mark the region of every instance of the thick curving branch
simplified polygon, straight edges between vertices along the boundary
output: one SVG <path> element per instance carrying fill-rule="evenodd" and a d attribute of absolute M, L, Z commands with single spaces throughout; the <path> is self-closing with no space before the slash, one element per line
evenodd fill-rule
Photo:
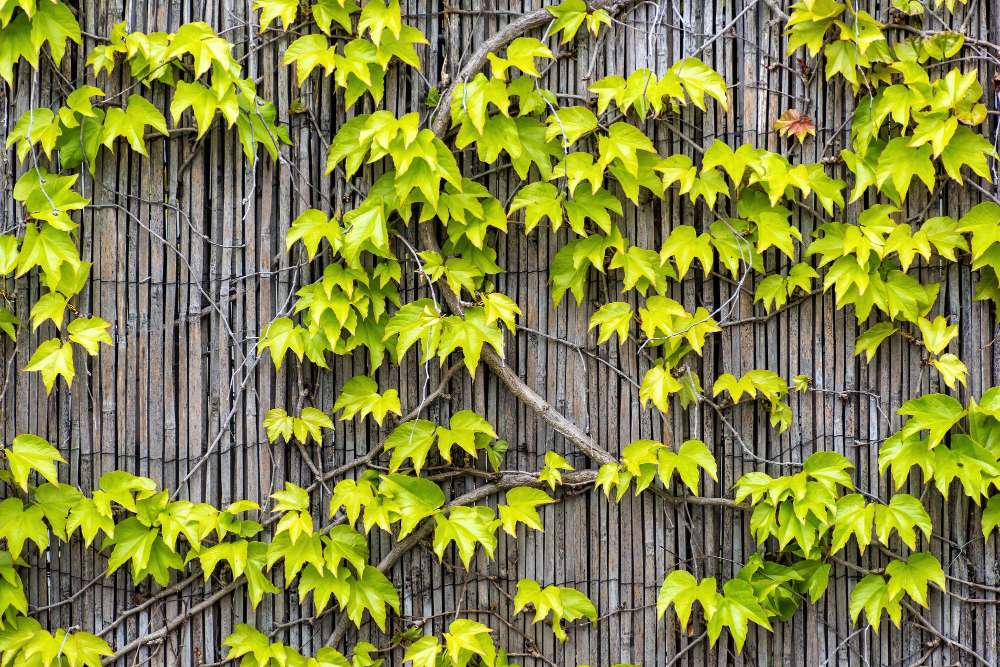
<path fill-rule="evenodd" d="M 479 46 L 477 50 L 471 54 L 467 63 L 463 66 L 449 86 L 440 96 L 432 129 L 436 136 L 443 138 L 448 129 L 453 96 L 458 85 L 465 83 L 486 65 L 488 54 L 499 50 L 521 35 L 554 20 L 554 15 L 545 7 L 523 15 L 505 26 Z M 590 10 L 612 11 L 625 4 L 625 0 L 599 0 L 588 4 Z"/>

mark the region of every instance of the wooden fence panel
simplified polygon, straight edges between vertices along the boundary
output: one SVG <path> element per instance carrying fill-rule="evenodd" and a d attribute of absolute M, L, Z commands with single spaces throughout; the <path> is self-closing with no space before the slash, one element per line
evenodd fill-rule
<path fill-rule="evenodd" d="M 202 19 L 226 34 L 294 140 L 279 162 L 246 159 L 234 133 L 217 126 L 197 143 L 187 134 L 149 140 L 149 159 L 127 151 L 102 151 L 94 177 L 80 179 L 94 205 L 80 215 L 82 257 L 95 266 L 76 308 L 109 320 L 116 347 L 93 358 L 77 352 L 77 381 L 47 396 L 37 375 L 20 373 L 36 344 L 56 334 L 50 323 L 13 345 L 4 337 L 0 408 L 4 442 L 21 432 L 37 433 L 57 445 L 67 460 L 67 479 L 89 493 L 102 473 L 119 468 L 150 477 L 187 498 L 221 505 L 246 497 L 268 509 L 268 495 L 288 480 L 307 487 L 315 477 L 296 446 L 270 446 L 260 423 L 269 408 L 313 405 L 329 412 L 344 381 L 369 370 L 366 355 L 337 359 L 330 370 L 257 362 L 255 344 L 273 317 L 290 312 L 296 288 L 319 277 L 299 246 L 286 255 L 283 240 L 292 220 L 305 209 L 348 210 L 362 199 L 337 173 L 324 177 L 325 149 L 341 123 L 374 107 L 367 97 L 348 110 L 330 79 L 311 78 L 300 90 L 280 58 L 295 35 L 248 30 L 249 0 L 173 0 L 165 2 L 90 0 L 79 3 L 86 49 L 71 48 L 59 72 L 17 67 L 14 88 L 0 87 L 0 142 L 27 107 L 58 105 L 63 81 L 82 81 L 87 51 L 117 22 L 139 31 L 176 30 L 182 23 Z M 391 573 L 404 601 L 392 629 L 406 628 L 407 619 L 460 609 L 494 609 L 509 618 L 516 584 L 521 577 L 579 588 L 595 602 L 602 620 L 596 627 L 575 624 L 565 645 L 555 642 L 550 629 L 519 614 L 510 627 L 494 622 L 496 639 L 512 653 L 525 653 L 526 636 L 556 665 L 903 665 L 916 663 L 935 636 L 911 621 L 878 634 L 851 625 L 847 604 L 858 574 L 835 565 L 828 595 L 770 633 L 753 628 L 741 656 L 725 640 L 710 648 L 698 623 L 684 634 L 671 614 L 656 622 L 655 597 L 667 571 L 683 566 L 702 576 L 733 577 L 755 547 L 744 514 L 715 507 L 672 507 L 649 493 L 613 504 L 591 489 L 542 510 L 546 530 L 515 541 L 502 534 L 495 562 L 479 554 L 467 574 L 449 549 L 442 566 L 426 544 L 404 557 Z M 900 425 L 894 411 L 911 396 L 945 389 L 920 361 L 919 350 L 895 336 L 869 365 L 852 354 L 858 328 L 851 309 L 836 310 L 832 295 L 817 294 L 762 322 L 745 286 L 701 273 L 672 288 L 685 308 L 726 306 L 727 325 L 692 365 L 707 388 L 718 374 L 766 367 L 786 378 L 805 373 L 824 391 L 793 395 L 793 427 L 779 437 L 756 405 L 739 406 L 730 417 L 754 455 L 799 462 L 815 450 L 835 449 L 856 463 L 858 484 L 886 500 L 893 490 L 876 465 L 879 442 Z M 766 1 L 662 1 L 632 3 L 597 40 L 581 32 L 544 75 L 563 103 L 578 102 L 595 79 L 644 67 L 661 70 L 695 52 L 731 83 L 732 108 L 651 120 L 644 127 L 662 155 L 692 152 L 716 138 L 778 150 L 789 147 L 771 128 L 781 111 L 794 106 L 814 116 L 818 135 L 801 149 L 801 160 L 818 161 L 845 146 L 853 101 L 842 84 L 826 86 L 821 75 L 803 82 Z M 142 607 L 158 587 L 146 581 L 135 587 L 124 570 L 103 579 L 107 559 L 75 542 L 52 550 L 26 580 L 30 605 L 41 607 L 73 599 L 39 615 L 44 624 L 97 631 L 117 649 L 179 617 L 186 619 L 163 640 L 122 659 L 120 664 L 203 665 L 224 660 L 223 639 L 237 622 L 249 622 L 310 654 L 326 643 L 340 614 L 327 612 L 316 622 L 311 598 L 301 601 L 294 587 L 252 609 L 240 590 L 227 593 L 225 578 L 186 580 L 167 599 Z M 498 240 L 499 289 L 521 303 L 526 330 L 506 337 L 506 361 L 527 383 L 615 455 L 634 439 L 667 437 L 663 422 L 640 407 L 637 388 L 622 377 L 642 377 L 649 361 L 614 342 L 595 347 L 587 328 L 594 301 L 613 298 L 622 288 L 613 277 L 594 276 L 581 306 L 567 298 L 555 308 L 547 284 L 549 263 L 569 235 L 542 225 L 528 236 L 514 219 L 509 236 Z M 404 0 L 403 12 L 432 42 L 419 50 L 424 70 L 391 69 L 383 106 L 398 114 L 421 108 L 428 88 L 454 76 L 463 58 L 517 15 L 542 5 L 538 0 Z M 591 467 L 586 459 L 515 399 L 484 367 L 472 381 L 463 369 L 421 417 L 441 422 L 469 405 L 483 413 L 510 444 L 506 466 L 537 471 L 552 448 L 578 468 Z M 958 493 L 946 505 L 935 491 L 927 496 L 937 536 L 929 545 L 945 566 L 951 590 L 967 597 L 996 599 L 1000 584 L 996 538 L 981 540 L 980 509 Z M 965 265 L 922 263 L 921 279 L 944 281 L 934 312 L 961 327 L 953 349 L 970 368 L 969 387 L 957 392 L 961 400 L 980 395 L 1000 372 L 991 307 L 972 300 L 976 278 Z M 705 484 L 704 495 L 726 495 L 741 474 L 759 468 L 713 413 L 692 407 L 668 417 L 673 439 L 704 438 L 720 463 L 720 482 Z M 928 623 L 998 665 L 996 605 L 967 603 L 932 592 Z M 614 187 L 624 206 L 622 233 L 644 247 L 656 247 L 681 223 L 707 227 L 712 219 L 674 192 L 635 207 Z M 320 447 L 304 451 L 325 472 L 365 454 L 392 429 L 342 421 Z M 446 369 L 420 366 L 412 353 L 398 367 L 385 362 L 375 374 L 381 388 L 397 387 L 405 413 L 438 384 Z M 994 43 L 1000 34 L 1000 9 L 991 0 L 969 0 L 944 21 Z M 945 180 L 942 195 L 911 199 L 906 213 L 962 215 L 984 195 Z M 487 168 L 465 152 L 462 169 L 507 204 L 521 184 L 512 170 Z M 10 149 L 0 169 L 0 229 L 11 231 L 24 223 L 10 193 L 23 169 Z M 991 111 L 989 134 L 996 130 L 995 68 L 980 62 L 980 76 Z M 22 279 L 16 295 L 16 314 L 25 320 L 39 287 Z M 342 651 L 361 639 L 385 646 L 385 638 L 368 622 L 350 631 Z M 426 296 L 407 261 L 400 293 L 406 301 Z M 887 557 L 875 548 L 849 558 L 867 568 L 883 567 Z M 933 653 L 929 665 L 967 664 L 968 656 L 946 650 Z M 372 562 L 382 559 L 392 544 L 383 532 L 371 534 Z M 446 483 L 450 497 L 484 483 L 470 476 Z M 315 520 L 323 525 L 330 494 L 321 488 L 314 497 Z M 800 208 L 795 215 L 805 237 L 818 225 L 814 214 Z M 118 73 L 101 85 L 110 95 L 124 91 L 131 83 Z M 875 17 L 886 16 L 886 0 L 864 2 Z M 787 269 L 788 259 L 770 252 L 768 270 Z M 135 89 L 163 108 L 164 91 Z M 428 626 L 440 633 L 452 618 L 443 615 Z M 861 201 L 848 207 L 849 221 L 864 209 Z M 367 165 L 363 175 L 377 178 L 382 166 Z M 915 475 L 902 490 L 921 494 Z M 395 650 L 386 664 L 401 664 L 402 651 Z"/>

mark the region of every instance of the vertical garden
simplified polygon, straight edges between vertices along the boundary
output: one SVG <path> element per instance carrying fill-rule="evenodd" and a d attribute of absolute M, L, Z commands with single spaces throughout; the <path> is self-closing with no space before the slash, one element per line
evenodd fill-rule
<path fill-rule="evenodd" d="M 997 665 L 1000 594 L 1000 327 L 1000 188 L 997 183 L 1000 11 L 991 0 L 749 0 L 691 3 L 678 0 L 204 0 L 0 0 L 0 445 L 0 665 L 362 667 L 772 665 Z"/>

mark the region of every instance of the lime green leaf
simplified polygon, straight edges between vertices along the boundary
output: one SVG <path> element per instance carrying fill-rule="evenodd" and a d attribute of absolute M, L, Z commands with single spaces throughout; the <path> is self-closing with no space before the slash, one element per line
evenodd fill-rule
<path fill-rule="evenodd" d="M 950 341 L 958 336 L 958 324 L 949 326 L 947 320 L 942 316 L 937 316 L 933 323 L 922 317 L 918 320 L 918 324 L 923 337 L 924 345 L 932 354 L 937 355 L 946 348 Z"/>
<path fill-rule="evenodd" d="M 990 498 L 983 510 L 981 522 L 984 538 L 988 539 L 990 534 L 994 528 L 1000 526 L 1000 494 L 996 494 Z"/>
<path fill-rule="evenodd" d="M 281 61 L 281 65 L 286 65 L 295 61 L 299 87 L 301 87 L 312 71 L 319 66 L 323 67 L 327 76 L 331 74 L 335 68 L 336 47 L 331 47 L 324 35 L 304 35 L 297 39 L 288 46 Z"/>
<path fill-rule="evenodd" d="M 889 579 L 887 586 L 889 599 L 894 599 L 903 591 L 923 607 L 927 607 L 926 595 L 928 582 L 936 584 L 943 592 L 946 588 L 945 576 L 939 561 L 929 553 L 920 552 L 911 554 L 907 561 L 894 560 L 886 566 L 885 572 Z"/>
<path fill-rule="evenodd" d="M 478 543 L 482 545 L 488 556 L 492 558 L 497 542 L 495 531 L 501 522 L 495 519 L 494 511 L 490 508 L 482 506 L 469 507 L 459 506 L 451 509 L 447 517 L 441 514 L 435 516 L 435 528 L 433 546 L 435 552 L 441 560 L 445 549 L 454 540 L 461 559 L 467 570 Z"/>
<path fill-rule="evenodd" d="M 562 37 L 559 43 L 564 44 L 573 39 L 587 15 L 587 6 L 583 0 L 565 0 L 557 5 L 551 5 L 545 8 L 555 17 L 548 30 L 547 37 L 562 31 Z"/>
<path fill-rule="evenodd" d="M 691 613 L 694 601 L 700 601 L 706 618 L 710 620 L 717 607 L 717 583 L 714 577 L 706 577 L 699 583 L 691 573 L 684 570 L 675 570 L 666 577 L 657 598 L 657 620 L 661 619 L 669 605 L 673 603 L 682 629 L 686 629 Z"/>
<path fill-rule="evenodd" d="M 507 46 L 505 59 L 490 52 L 486 55 L 492 66 L 494 76 L 506 82 L 506 70 L 511 67 L 516 67 L 526 74 L 535 77 L 541 76 L 533 63 L 535 57 L 554 59 L 549 48 L 536 38 L 518 37 Z"/>
<path fill-rule="evenodd" d="M 576 106 L 558 109 L 546 119 L 548 126 L 545 139 L 548 143 L 559 136 L 562 147 L 567 148 L 585 134 L 597 128 L 597 117 L 585 107 Z"/>
<path fill-rule="evenodd" d="M 348 520 L 348 525 L 353 526 L 360 514 L 361 508 L 369 504 L 374 498 L 374 489 L 371 483 L 364 479 L 357 481 L 349 478 L 336 483 L 331 501 L 330 515 L 331 519 L 341 507 L 345 508 Z"/>
<path fill-rule="evenodd" d="M 867 353 L 867 361 L 870 363 L 881 343 L 898 330 L 893 326 L 891 322 L 881 322 L 871 327 L 861 334 L 856 340 L 854 355 L 857 356 L 863 351 Z"/>
<path fill-rule="evenodd" d="M 676 453 L 666 448 L 659 449 L 658 456 L 659 475 L 666 485 L 670 479 L 675 469 L 684 483 L 696 496 L 698 492 L 699 467 L 703 468 L 714 480 L 718 481 L 716 460 L 702 440 L 689 440 L 684 442 Z"/>
<path fill-rule="evenodd" d="M 71 386 L 75 374 L 72 356 L 72 348 L 69 342 L 62 344 L 59 339 L 51 339 L 39 345 L 24 370 L 29 371 L 40 371 L 47 393 L 51 393 L 57 377 L 61 375 L 65 379 L 67 386 Z"/>
<path fill-rule="evenodd" d="M 846 545 L 851 536 L 855 536 L 859 549 L 862 553 L 871 541 L 872 524 L 876 509 L 874 504 L 866 503 L 862 495 L 857 493 L 844 496 L 836 501 L 836 515 L 831 545 L 831 554 L 839 551 Z"/>
<path fill-rule="evenodd" d="M 850 611 L 852 620 L 856 623 L 862 609 L 865 611 L 867 621 L 878 634 L 883 609 L 887 610 L 890 618 L 897 627 L 899 627 L 901 612 L 900 599 L 903 597 L 901 593 L 890 597 L 885 579 L 880 574 L 870 574 L 861 579 L 852 591 L 850 601 Z"/>
<path fill-rule="evenodd" d="M 133 94 L 128 97 L 127 107 L 124 111 L 118 107 L 112 107 L 108 109 L 103 128 L 102 144 L 109 149 L 116 138 L 123 137 L 127 140 L 133 149 L 145 156 L 147 155 L 143 137 L 147 125 L 165 135 L 168 134 L 166 120 L 156 107 L 139 95 Z"/>
<path fill-rule="evenodd" d="M 892 531 L 896 530 L 900 538 L 911 550 L 916 548 L 914 527 L 918 527 L 929 541 L 932 529 L 931 520 L 919 499 L 907 494 L 895 494 L 888 505 L 877 504 L 875 515 L 876 533 L 880 542 L 887 545 Z"/>
<path fill-rule="evenodd" d="M 879 158 L 876 174 L 876 183 L 884 192 L 884 184 L 891 179 L 892 185 L 899 195 L 901 200 L 905 199 L 913 177 L 915 176 L 922 180 L 929 190 L 934 191 L 935 171 L 931 158 L 933 150 L 931 146 L 926 144 L 916 149 L 909 147 L 907 137 L 900 137 L 891 140 L 882 152 Z"/>
<path fill-rule="evenodd" d="M 107 330 L 112 324 L 101 318 L 95 317 L 90 318 L 77 318 L 70 322 L 67 329 L 70 340 L 84 347 L 91 356 L 97 355 L 100 342 L 113 346 L 113 341 Z"/>
<path fill-rule="evenodd" d="M 746 639 L 748 622 L 753 621 L 771 631 L 771 626 L 765 613 L 758 601 L 750 583 L 738 580 L 730 580 L 725 583 L 722 594 L 717 594 L 716 608 L 708 622 L 708 631 L 710 642 L 714 645 L 720 634 L 723 626 L 728 627 L 733 638 L 737 651 L 740 652 Z"/>
<path fill-rule="evenodd" d="M 556 502 L 542 490 L 527 487 L 517 487 L 505 493 L 507 505 L 499 505 L 500 518 L 505 531 L 516 538 L 516 522 L 521 522 L 536 530 L 542 531 L 541 519 L 536 508 L 540 505 Z"/>
<path fill-rule="evenodd" d="M 536 608 L 533 624 L 545 619 L 551 610 L 553 632 L 559 641 L 566 642 L 567 634 L 561 623 L 563 619 L 570 621 L 585 617 L 590 619 L 596 626 L 597 612 L 593 604 L 585 595 L 574 589 L 550 585 L 542 589 L 536 581 L 529 579 L 521 579 L 518 583 L 514 602 L 515 606 L 514 613 L 518 613 L 530 603 Z"/>
<path fill-rule="evenodd" d="M 258 354 L 265 348 L 270 349 L 276 371 L 280 369 L 283 357 L 288 350 L 292 350 L 300 361 L 304 352 L 304 342 L 302 338 L 302 329 L 294 324 L 289 318 L 281 317 L 271 322 L 265 330 L 265 334 L 257 345 Z"/>
<path fill-rule="evenodd" d="M 391 474 L 397 471 L 406 458 L 411 458 L 414 470 L 418 475 L 434 442 L 436 426 L 432 422 L 417 419 L 402 423 L 386 438 L 384 448 L 393 451 L 389 466 Z"/>
<path fill-rule="evenodd" d="M 371 413 L 376 422 L 381 425 L 385 416 L 389 411 L 401 416 L 401 409 L 397 389 L 391 389 L 379 395 L 377 384 L 374 380 L 366 376 L 359 375 L 352 378 L 344 384 L 334 406 L 333 411 L 344 410 L 339 420 L 348 420 L 360 413 L 362 419 Z"/>
<path fill-rule="evenodd" d="M 59 1 L 41 1 L 34 4 L 36 10 L 31 19 L 31 33 L 30 38 L 36 52 L 40 50 L 44 43 L 48 41 L 53 60 L 58 67 L 66 50 L 66 40 L 69 39 L 82 46 L 81 28 L 72 11 L 66 5 Z"/>
<path fill-rule="evenodd" d="M 906 438 L 923 430 L 929 430 L 929 447 L 932 448 L 941 443 L 950 428 L 966 415 L 966 411 L 956 399 L 943 394 L 928 394 L 906 402 L 897 410 L 897 414 L 912 416 L 906 422 L 901 430 L 902 437 Z"/>
<path fill-rule="evenodd" d="M 28 434 L 22 434 L 15 437 L 10 447 L 5 448 L 4 452 L 15 480 L 24 491 L 28 490 L 27 481 L 31 471 L 35 470 L 43 477 L 57 487 L 59 486 L 55 461 L 66 462 L 56 449 L 45 440 L 37 436 Z"/>
<path fill-rule="evenodd" d="M 624 345 L 627 339 L 632 320 L 632 306 L 625 302 L 611 302 L 598 309 L 591 318 L 588 330 L 600 326 L 597 343 L 600 344 L 610 339 L 611 335 L 617 332 L 619 339 L 619 344 Z"/>
<path fill-rule="evenodd" d="M 556 485 L 562 483 L 561 470 L 573 470 L 574 468 L 569 464 L 565 458 L 554 451 L 548 451 L 544 458 L 544 465 L 539 475 L 539 480 L 547 483 L 553 491 Z"/>

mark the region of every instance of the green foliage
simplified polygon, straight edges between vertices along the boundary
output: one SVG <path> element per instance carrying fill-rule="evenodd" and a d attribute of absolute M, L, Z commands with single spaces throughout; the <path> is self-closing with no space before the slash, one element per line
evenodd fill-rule
<path fill-rule="evenodd" d="M 642 353 L 639 402 L 661 412 L 710 404 L 721 415 L 739 402 L 760 400 L 780 433 L 793 427 L 788 381 L 764 368 L 706 378 L 720 404 L 709 401 L 687 355 L 703 355 L 732 312 L 674 302 L 678 284 L 725 272 L 762 307 L 763 318 L 821 291 L 866 324 L 854 347 L 870 363 L 893 335 L 921 344 L 924 362 L 951 391 L 967 383 L 968 369 L 955 352 L 960 334 L 955 314 L 938 315 L 939 283 L 923 283 L 927 264 L 968 262 L 977 274 L 975 298 L 1000 303 L 1000 205 L 984 202 L 959 218 L 907 216 L 916 195 L 973 177 L 989 180 L 996 151 L 980 129 L 987 115 L 979 72 L 965 64 L 963 34 L 926 32 L 900 39 L 863 10 L 830 1 L 800 2 L 789 7 L 788 55 L 804 47 L 830 85 L 849 85 L 856 95 L 849 142 L 836 160 L 813 164 L 760 148 L 714 141 L 697 160 L 681 154 L 661 155 L 642 123 L 651 117 L 673 122 L 684 106 L 728 112 L 726 79 L 696 58 L 605 77 L 589 86 L 597 105 L 570 104 L 543 86 L 542 68 L 558 57 L 549 45 L 571 43 L 584 27 L 596 37 L 613 16 L 580 0 L 550 4 L 547 40 L 518 35 L 486 58 L 491 73 L 474 72 L 449 88 L 448 134 L 415 109 L 398 117 L 382 105 L 390 66 L 421 67 L 417 49 L 429 43 L 394 0 L 255 0 L 260 30 L 290 31 L 281 65 L 294 66 L 298 87 L 328 76 L 347 109 L 369 96 L 368 110 L 337 127 L 326 156 L 326 173 L 350 179 L 380 174 L 348 211 L 308 209 L 294 217 L 284 247 L 311 265 L 312 284 L 297 284 L 292 307 L 265 327 L 256 342 L 279 370 L 290 350 L 301 364 L 329 369 L 329 357 L 365 353 L 368 366 L 342 384 L 334 406 L 341 420 L 403 414 L 399 393 L 371 379 L 387 359 L 397 365 L 415 345 L 423 363 L 458 355 L 474 378 L 484 351 L 504 362 L 504 327 L 513 335 L 523 306 L 497 289 L 499 249 L 513 222 L 531 233 L 560 232 L 547 276 L 555 306 L 570 292 L 579 306 L 601 295 L 588 322 L 599 346 L 617 335 L 622 354 Z M 426 525 L 439 560 L 451 546 L 467 570 L 479 552 L 492 559 L 501 527 L 515 539 L 519 522 L 542 531 L 541 506 L 558 501 L 526 478 L 496 507 L 455 505 L 434 480 L 458 473 L 498 477 L 508 446 L 485 418 L 468 409 L 452 409 L 448 426 L 424 419 L 396 424 L 384 441 L 389 467 L 376 468 L 377 444 L 370 442 L 369 468 L 336 482 L 327 529 L 315 525 L 310 491 L 291 483 L 271 495 L 274 529 L 271 541 L 257 540 L 264 525 L 244 516 L 261 508 L 241 500 L 224 509 L 174 499 L 150 479 L 109 471 L 90 495 L 59 481 L 60 450 L 35 435 L 20 434 L 3 450 L 9 469 L 0 473 L 15 494 L 0 503 L 0 657 L 3 663 L 96 665 L 113 651 L 101 639 L 83 632 L 48 631 L 30 617 L 19 568 L 76 532 L 108 558 L 108 573 L 127 567 L 135 583 L 151 578 L 163 587 L 187 572 L 245 580 L 252 607 L 281 590 L 271 581 L 275 565 L 320 614 L 333 600 L 357 627 L 370 617 L 382 631 L 401 600 L 391 580 L 369 562 L 368 533 L 376 526 L 398 542 Z M 90 204 L 72 170 L 95 169 L 114 149 L 146 155 L 148 135 L 170 135 L 166 117 L 200 143 L 221 117 L 255 168 L 261 146 L 275 162 L 290 136 L 275 107 L 260 97 L 228 40 L 201 21 L 168 32 L 130 32 L 120 23 L 88 53 L 79 84 L 49 108 L 30 108 L 8 129 L 6 145 L 27 168 L 11 192 L 24 226 L 0 237 L 0 277 L 39 283 L 23 324 L 9 300 L 0 313 L 0 330 L 16 341 L 21 327 L 58 333 L 36 343 L 25 370 L 39 372 L 47 391 L 75 379 L 74 346 L 94 356 L 113 341 L 110 322 L 81 311 L 79 297 L 92 269 L 79 252 L 78 213 Z M 751 622 L 768 629 L 826 592 L 832 559 L 854 540 L 859 550 L 899 538 L 913 553 L 859 579 L 849 609 L 878 630 L 884 610 L 898 627 L 905 597 L 927 607 L 929 582 L 945 590 L 944 569 L 916 543 L 931 536 L 931 519 L 918 497 L 897 493 L 883 503 L 855 489 L 846 457 L 818 451 L 787 476 L 748 472 L 736 484 L 735 501 L 751 505 L 750 529 L 761 549 L 724 585 L 677 569 L 666 577 L 656 604 L 659 617 L 672 605 L 685 629 L 698 603 L 712 644 L 727 627 L 739 653 Z M 898 490 L 915 465 L 946 499 L 954 480 L 975 503 L 987 497 L 981 524 L 987 540 L 1000 519 L 1000 418 L 1000 389 L 964 404 L 944 393 L 912 397 L 896 412 L 908 419 L 879 448 L 879 472 L 890 470 Z M 596 487 L 620 501 L 630 487 L 698 494 L 702 471 L 719 482 L 713 449 L 696 439 L 677 442 L 634 440 L 596 472 Z M 0 2 L 0 75 L 11 87 L 15 63 L 37 69 L 43 57 L 60 66 L 69 42 L 83 43 L 72 8 L 58 0 Z M 508 664 L 486 625 L 457 617 L 440 637 L 407 632 L 406 659 L 421 667 Z M 347 657 L 327 647 L 309 658 L 242 623 L 224 642 L 245 665 L 379 666 L 376 646 L 362 642 Z M 616 192 L 635 204 L 666 198 L 668 188 L 697 210 L 696 225 L 670 221 L 660 248 L 644 247 L 621 233 L 626 211 Z M 514 613 L 531 605 L 562 642 L 569 638 L 562 620 L 598 619 L 596 607 L 579 590 L 519 581 Z M 320 409 L 274 407 L 262 421 L 270 441 L 320 442 L 334 421 Z M 458 167 L 457 151 L 499 170 L 510 167 L 523 183 L 504 203 Z M 807 143 L 818 132 L 801 110 L 788 109 L 774 127 Z M 551 450 L 535 476 L 553 492 L 573 466 Z M 404 268 L 434 284 L 420 300 L 399 292 Z M 417 249 L 405 233 L 421 225 L 439 232 L 443 247 Z M 920 3 L 894 0 L 900 15 L 916 21 L 926 10 Z M 102 76 L 130 95 L 108 96 L 98 84 Z M 847 203 L 863 202 L 857 221 L 842 214 Z M 805 239 L 799 213 L 817 218 Z M 810 390 L 808 376 L 792 378 L 796 391 Z M 425 96 L 432 107 L 443 102 L 434 88 Z M 64 171 L 49 174 L 39 155 Z M 288 111 L 313 113 L 297 100 Z"/>
<path fill-rule="evenodd" d="M 534 580 L 522 579 L 518 582 L 515 600 L 515 614 L 526 608 L 529 604 L 534 607 L 535 615 L 532 623 L 536 623 L 548 617 L 550 610 L 552 614 L 551 625 L 556 638 L 563 642 L 567 640 L 567 634 L 561 620 L 573 621 L 580 618 L 589 618 L 596 626 L 597 618 L 596 608 L 587 596 L 575 589 L 550 585 L 543 588 Z"/>

